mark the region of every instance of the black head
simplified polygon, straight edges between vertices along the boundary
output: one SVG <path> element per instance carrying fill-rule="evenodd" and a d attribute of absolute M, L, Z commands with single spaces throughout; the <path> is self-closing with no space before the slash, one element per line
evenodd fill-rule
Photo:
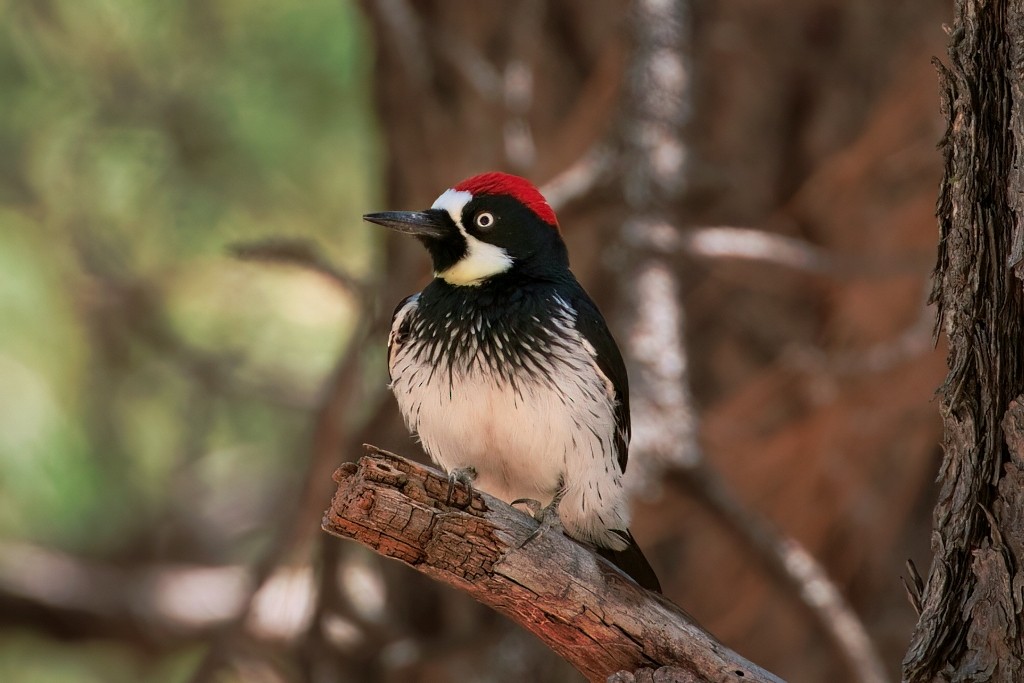
<path fill-rule="evenodd" d="M 365 220 L 417 236 L 432 255 L 435 275 L 453 285 L 474 287 L 495 276 L 507 273 L 542 279 L 558 278 L 568 271 L 567 251 L 559 233 L 556 216 L 538 190 L 525 179 L 502 173 L 488 173 L 467 179 L 442 194 L 429 210 L 421 212 L 387 212 L 364 215 Z"/>

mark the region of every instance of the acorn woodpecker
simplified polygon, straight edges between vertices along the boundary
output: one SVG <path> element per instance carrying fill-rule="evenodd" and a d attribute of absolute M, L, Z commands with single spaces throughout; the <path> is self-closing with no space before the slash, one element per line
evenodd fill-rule
<path fill-rule="evenodd" d="M 430 209 L 420 212 L 385 212 L 364 215 L 364 220 L 416 236 L 431 255 L 435 277 L 422 291 L 403 300 L 395 311 L 388 343 L 388 365 L 392 388 L 408 428 L 418 437 L 427 453 L 455 480 L 475 486 L 509 503 L 530 500 L 555 510 L 568 536 L 591 546 L 648 589 L 660 591 L 659 581 L 628 530 L 629 512 L 622 481 L 631 431 L 627 377 L 621 354 L 599 310 L 570 271 L 568 255 L 555 214 L 540 192 L 525 179 L 496 171 L 469 178 L 442 193 Z"/>

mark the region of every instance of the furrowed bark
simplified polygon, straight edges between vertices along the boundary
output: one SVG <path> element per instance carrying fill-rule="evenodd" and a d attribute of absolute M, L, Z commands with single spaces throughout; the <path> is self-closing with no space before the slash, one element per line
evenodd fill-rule
<path fill-rule="evenodd" d="M 946 164 L 937 207 L 941 238 L 932 299 L 939 307 L 939 327 L 949 342 L 949 375 L 940 392 L 945 434 L 939 496 L 934 512 L 933 561 L 920 601 L 921 615 L 902 668 L 905 681 L 1020 681 L 1024 675 L 1024 541 L 1024 509 L 1020 395 L 1024 388 L 1024 294 L 1019 277 L 1024 244 L 1020 150 L 1024 129 L 1020 111 L 1024 101 L 1024 15 L 1020 3 L 959 0 L 949 48 L 950 66 L 939 65 L 943 112 L 950 122 L 942 144 Z"/>

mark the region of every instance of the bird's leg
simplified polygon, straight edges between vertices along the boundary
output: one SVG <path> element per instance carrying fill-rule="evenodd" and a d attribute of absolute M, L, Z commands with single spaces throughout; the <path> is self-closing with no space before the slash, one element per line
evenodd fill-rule
<path fill-rule="evenodd" d="M 538 500 L 523 498 L 512 501 L 511 505 L 521 504 L 526 506 L 535 520 L 539 523 L 538 528 L 531 533 L 516 549 L 520 549 L 542 534 L 547 532 L 553 528 L 561 527 L 560 518 L 558 512 L 558 507 L 565 494 L 565 487 L 561 485 L 550 503 L 542 507 Z"/>
<path fill-rule="evenodd" d="M 473 488 L 472 484 L 478 474 L 474 467 L 462 467 L 451 470 L 448 474 L 448 489 L 446 499 L 446 505 L 451 505 L 456 484 L 462 484 L 467 490 L 468 495 L 471 501 L 473 492 Z"/>

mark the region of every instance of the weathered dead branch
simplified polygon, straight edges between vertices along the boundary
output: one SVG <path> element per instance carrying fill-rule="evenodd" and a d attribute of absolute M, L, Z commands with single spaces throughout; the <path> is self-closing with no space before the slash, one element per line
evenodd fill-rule
<path fill-rule="evenodd" d="M 397 559 L 434 578 L 466 592 L 529 630 L 593 681 L 604 681 L 617 672 L 673 666 L 687 673 L 685 680 L 775 682 L 781 680 L 734 653 L 693 623 L 681 609 L 660 595 L 644 590 L 610 564 L 555 530 L 547 531 L 523 543 L 538 528 L 534 520 L 488 494 L 457 489 L 451 505 L 447 505 L 448 480 L 439 472 L 370 446 L 368 455 L 355 464 L 346 463 L 334 474 L 339 487 L 322 527 L 332 534 L 356 540 L 383 555 Z"/>

